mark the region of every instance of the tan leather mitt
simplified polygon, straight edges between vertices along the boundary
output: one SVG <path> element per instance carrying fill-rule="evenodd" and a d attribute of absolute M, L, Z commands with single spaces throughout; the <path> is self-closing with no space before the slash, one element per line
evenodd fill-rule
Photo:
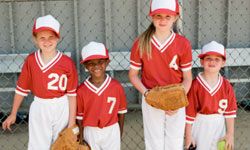
<path fill-rule="evenodd" d="M 60 132 L 58 137 L 54 143 L 52 144 L 51 149 L 52 150 L 90 150 L 90 148 L 87 144 L 85 145 L 80 145 L 78 141 L 77 142 L 77 137 L 79 134 L 79 129 L 77 125 L 74 126 L 70 128 L 66 128 Z"/>
<path fill-rule="evenodd" d="M 170 85 L 164 86 L 160 86 L 152 88 L 148 93 L 145 98 L 146 102 L 150 105 L 156 108 L 164 110 L 176 110 L 180 108 L 184 107 L 188 105 L 188 101 L 184 88 L 182 84 L 172 84 Z"/>

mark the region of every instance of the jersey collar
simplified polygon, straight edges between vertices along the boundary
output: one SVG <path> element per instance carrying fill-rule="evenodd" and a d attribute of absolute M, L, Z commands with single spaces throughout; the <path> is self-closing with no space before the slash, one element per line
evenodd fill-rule
<path fill-rule="evenodd" d="M 42 71 L 44 73 L 52 67 L 59 61 L 62 56 L 62 53 L 59 51 L 57 51 L 57 53 L 55 57 L 48 63 L 47 62 L 46 66 L 42 60 L 40 52 L 40 50 L 37 50 L 35 53 L 35 59 L 37 64 Z"/>
<path fill-rule="evenodd" d="M 222 85 L 223 79 L 223 78 L 219 73 L 219 78 L 215 86 L 214 87 L 210 87 L 210 86 L 207 82 L 201 75 L 201 73 L 199 73 L 197 77 L 196 77 L 199 83 L 203 86 L 206 91 L 210 93 L 211 97 L 212 96 L 219 90 Z"/>
<path fill-rule="evenodd" d="M 100 87 L 97 87 L 94 85 L 89 81 L 90 77 L 90 75 L 84 82 L 84 83 L 87 87 L 89 89 L 93 92 L 97 94 L 99 96 L 103 93 L 106 88 L 107 88 L 111 81 L 111 77 L 107 74 L 106 73 L 106 78 Z"/>
<path fill-rule="evenodd" d="M 176 35 L 172 30 L 171 34 L 167 40 L 162 44 L 161 44 L 157 38 L 153 35 L 151 39 L 152 44 L 162 53 L 165 51 L 174 40 L 176 36 Z"/>

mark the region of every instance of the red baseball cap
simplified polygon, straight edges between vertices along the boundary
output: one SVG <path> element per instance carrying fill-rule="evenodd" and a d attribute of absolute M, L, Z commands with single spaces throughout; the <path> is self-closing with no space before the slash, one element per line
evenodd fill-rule
<path fill-rule="evenodd" d="M 92 42 L 94 41 L 91 42 L 82 48 L 82 53 L 81 51 L 82 57 L 82 59 L 80 63 L 83 63 L 89 60 L 98 59 L 109 59 L 109 56 L 108 51 L 104 45 L 104 44 L 96 42 Z"/>
<path fill-rule="evenodd" d="M 178 15 L 179 13 L 179 5 L 177 0 L 151 0 L 149 16 L 152 16 L 156 14 L 161 14 L 161 13 L 165 14 L 174 15 Z"/>
<path fill-rule="evenodd" d="M 213 55 L 220 56 L 224 58 L 226 61 L 226 52 L 224 46 L 222 44 L 218 43 L 215 41 L 211 41 L 211 42 L 203 46 L 201 52 L 198 57 L 201 59 L 202 59 L 206 56 L 209 55 Z"/>
<path fill-rule="evenodd" d="M 43 16 L 36 19 L 34 23 L 33 30 L 33 35 L 34 35 L 39 32 L 45 30 L 50 30 L 56 33 L 57 37 L 60 38 L 60 31 L 59 33 L 60 27 L 60 23 L 51 15 L 45 15 L 47 16 Z"/>

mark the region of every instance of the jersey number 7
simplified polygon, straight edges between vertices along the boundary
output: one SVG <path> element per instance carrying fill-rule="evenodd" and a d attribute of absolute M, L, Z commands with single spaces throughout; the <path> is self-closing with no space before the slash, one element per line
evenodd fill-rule
<path fill-rule="evenodd" d="M 112 112 L 114 108 L 116 102 L 116 98 L 114 97 L 108 97 L 107 102 L 110 103 L 111 103 L 110 109 L 109 110 L 109 114 L 112 114 Z"/>

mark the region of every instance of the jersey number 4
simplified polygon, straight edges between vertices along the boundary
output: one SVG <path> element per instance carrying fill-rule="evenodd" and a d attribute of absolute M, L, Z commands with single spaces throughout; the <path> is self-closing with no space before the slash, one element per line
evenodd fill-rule
<path fill-rule="evenodd" d="M 67 84 L 67 76 L 64 74 L 63 73 L 60 77 L 59 75 L 55 73 L 50 73 L 52 74 L 49 74 L 48 78 L 51 79 L 52 79 L 52 80 L 48 82 L 48 89 L 51 90 L 58 90 L 58 89 L 63 91 L 66 90 Z"/>
<path fill-rule="evenodd" d="M 176 62 L 177 58 L 178 58 L 177 55 L 174 55 L 174 56 L 169 65 L 169 67 L 175 69 L 173 70 L 178 70 L 178 66 Z"/>

